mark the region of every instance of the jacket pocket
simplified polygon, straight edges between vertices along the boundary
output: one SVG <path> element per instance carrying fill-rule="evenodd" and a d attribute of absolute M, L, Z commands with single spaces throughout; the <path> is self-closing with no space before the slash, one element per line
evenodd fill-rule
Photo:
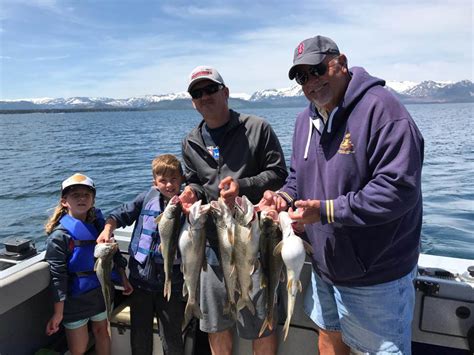
<path fill-rule="evenodd" d="M 353 244 L 353 240 L 345 228 L 335 228 L 328 225 L 316 228 L 315 234 L 310 237 L 317 248 L 313 248 L 315 253 L 314 257 L 321 272 L 327 274 L 332 281 L 336 283 L 357 279 L 364 276 L 367 271 L 366 267 L 361 259 L 357 254 Z"/>

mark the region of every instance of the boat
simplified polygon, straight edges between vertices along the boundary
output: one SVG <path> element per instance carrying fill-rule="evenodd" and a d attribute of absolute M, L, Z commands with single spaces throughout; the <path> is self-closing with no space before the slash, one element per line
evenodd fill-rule
<path fill-rule="evenodd" d="M 413 322 L 412 352 L 416 355 L 442 354 L 463 355 L 474 354 L 474 260 L 421 254 L 419 260 L 419 271 L 414 283 L 416 291 L 416 303 Z M 45 326 L 53 311 L 53 303 L 49 287 L 50 277 L 48 264 L 44 260 L 45 252 L 33 253 L 20 239 L 9 252 L 0 256 L 0 355 L 67 354 L 67 345 L 63 330 L 50 337 L 45 335 Z M 303 292 L 298 295 L 288 337 L 284 342 L 282 331 L 284 319 L 280 319 L 278 328 L 279 340 L 278 354 L 317 354 L 318 328 L 303 312 L 303 295 L 310 282 L 312 266 L 308 260 L 303 267 L 301 278 L 303 285 Z M 112 338 L 112 355 L 131 354 L 129 342 L 130 321 L 127 296 L 122 296 L 118 287 L 116 291 L 115 308 L 110 327 Z M 206 335 L 198 330 L 197 321 L 193 320 L 183 332 L 186 355 L 197 354 L 201 355 L 210 354 Z M 121 251 L 127 256 L 132 226 L 114 231 L 115 238 L 119 243 Z M 251 354 L 251 341 L 240 339 L 235 334 L 233 353 L 237 355 Z M 163 354 L 157 326 L 155 326 L 154 354 Z M 12 260 L 12 254 L 21 254 L 21 247 L 30 254 L 22 260 Z M 281 292 L 284 309 L 286 302 L 286 292 Z"/>

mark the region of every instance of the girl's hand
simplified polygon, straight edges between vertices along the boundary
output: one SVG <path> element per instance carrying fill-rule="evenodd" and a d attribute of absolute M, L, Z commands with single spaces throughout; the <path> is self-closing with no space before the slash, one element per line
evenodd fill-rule
<path fill-rule="evenodd" d="M 63 318 L 63 314 L 61 313 L 54 313 L 50 320 L 48 322 L 46 328 L 46 335 L 50 336 L 51 335 L 55 333 L 59 330 L 59 327 Z"/>

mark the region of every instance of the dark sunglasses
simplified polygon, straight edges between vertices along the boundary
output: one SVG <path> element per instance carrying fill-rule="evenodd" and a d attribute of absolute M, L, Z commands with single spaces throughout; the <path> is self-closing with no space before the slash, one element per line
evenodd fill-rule
<path fill-rule="evenodd" d="M 303 72 L 304 71 L 297 71 L 295 74 L 295 78 L 296 82 L 300 85 L 304 85 L 308 81 L 309 75 L 308 77 L 308 73 L 315 77 L 320 77 L 324 75 L 327 71 L 328 66 L 324 63 L 321 63 L 317 65 L 310 66 L 308 70 Z"/>
<path fill-rule="evenodd" d="M 205 93 L 208 95 L 212 95 L 216 93 L 218 91 L 224 87 L 222 86 L 224 85 L 215 83 L 216 84 L 211 84 L 201 88 L 195 89 L 190 91 L 190 94 L 193 99 L 200 99 L 203 95 Z"/>

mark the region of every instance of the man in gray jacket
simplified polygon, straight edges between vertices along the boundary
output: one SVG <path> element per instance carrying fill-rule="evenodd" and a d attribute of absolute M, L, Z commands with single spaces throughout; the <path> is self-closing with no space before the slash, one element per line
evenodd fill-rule
<path fill-rule="evenodd" d="M 199 199 L 209 202 L 222 197 L 229 206 L 233 206 L 235 198 L 240 195 L 246 195 L 254 204 L 259 201 L 266 189 L 279 189 L 284 183 L 287 173 L 284 157 L 279 141 L 268 122 L 258 117 L 238 113 L 228 108 L 229 91 L 217 70 L 208 66 L 199 66 L 192 71 L 189 78 L 188 91 L 191 95 L 194 108 L 202 115 L 203 121 L 188 134 L 183 141 L 182 148 L 187 185 L 180 197 L 185 213 L 192 203 Z M 232 328 L 236 322 L 231 315 L 225 315 L 223 308 L 227 298 L 222 271 L 219 261 L 216 231 L 211 219 L 208 219 L 207 232 L 208 245 L 206 249 L 207 271 L 201 271 L 200 298 L 200 306 L 203 312 L 203 317 L 200 321 L 200 329 L 208 333 L 210 346 L 213 354 L 232 354 Z M 263 294 L 260 289 L 260 272 L 258 269 L 252 276 L 253 285 L 252 300 L 257 310 L 253 316 L 246 307 L 239 312 L 236 327 L 240 337 L 253 340 L 254 354 L 275 354 L 277 349 L 276 333 L 268 330 L 259 338 L 258 334 L 265 317 L 265 310 Z"/>

